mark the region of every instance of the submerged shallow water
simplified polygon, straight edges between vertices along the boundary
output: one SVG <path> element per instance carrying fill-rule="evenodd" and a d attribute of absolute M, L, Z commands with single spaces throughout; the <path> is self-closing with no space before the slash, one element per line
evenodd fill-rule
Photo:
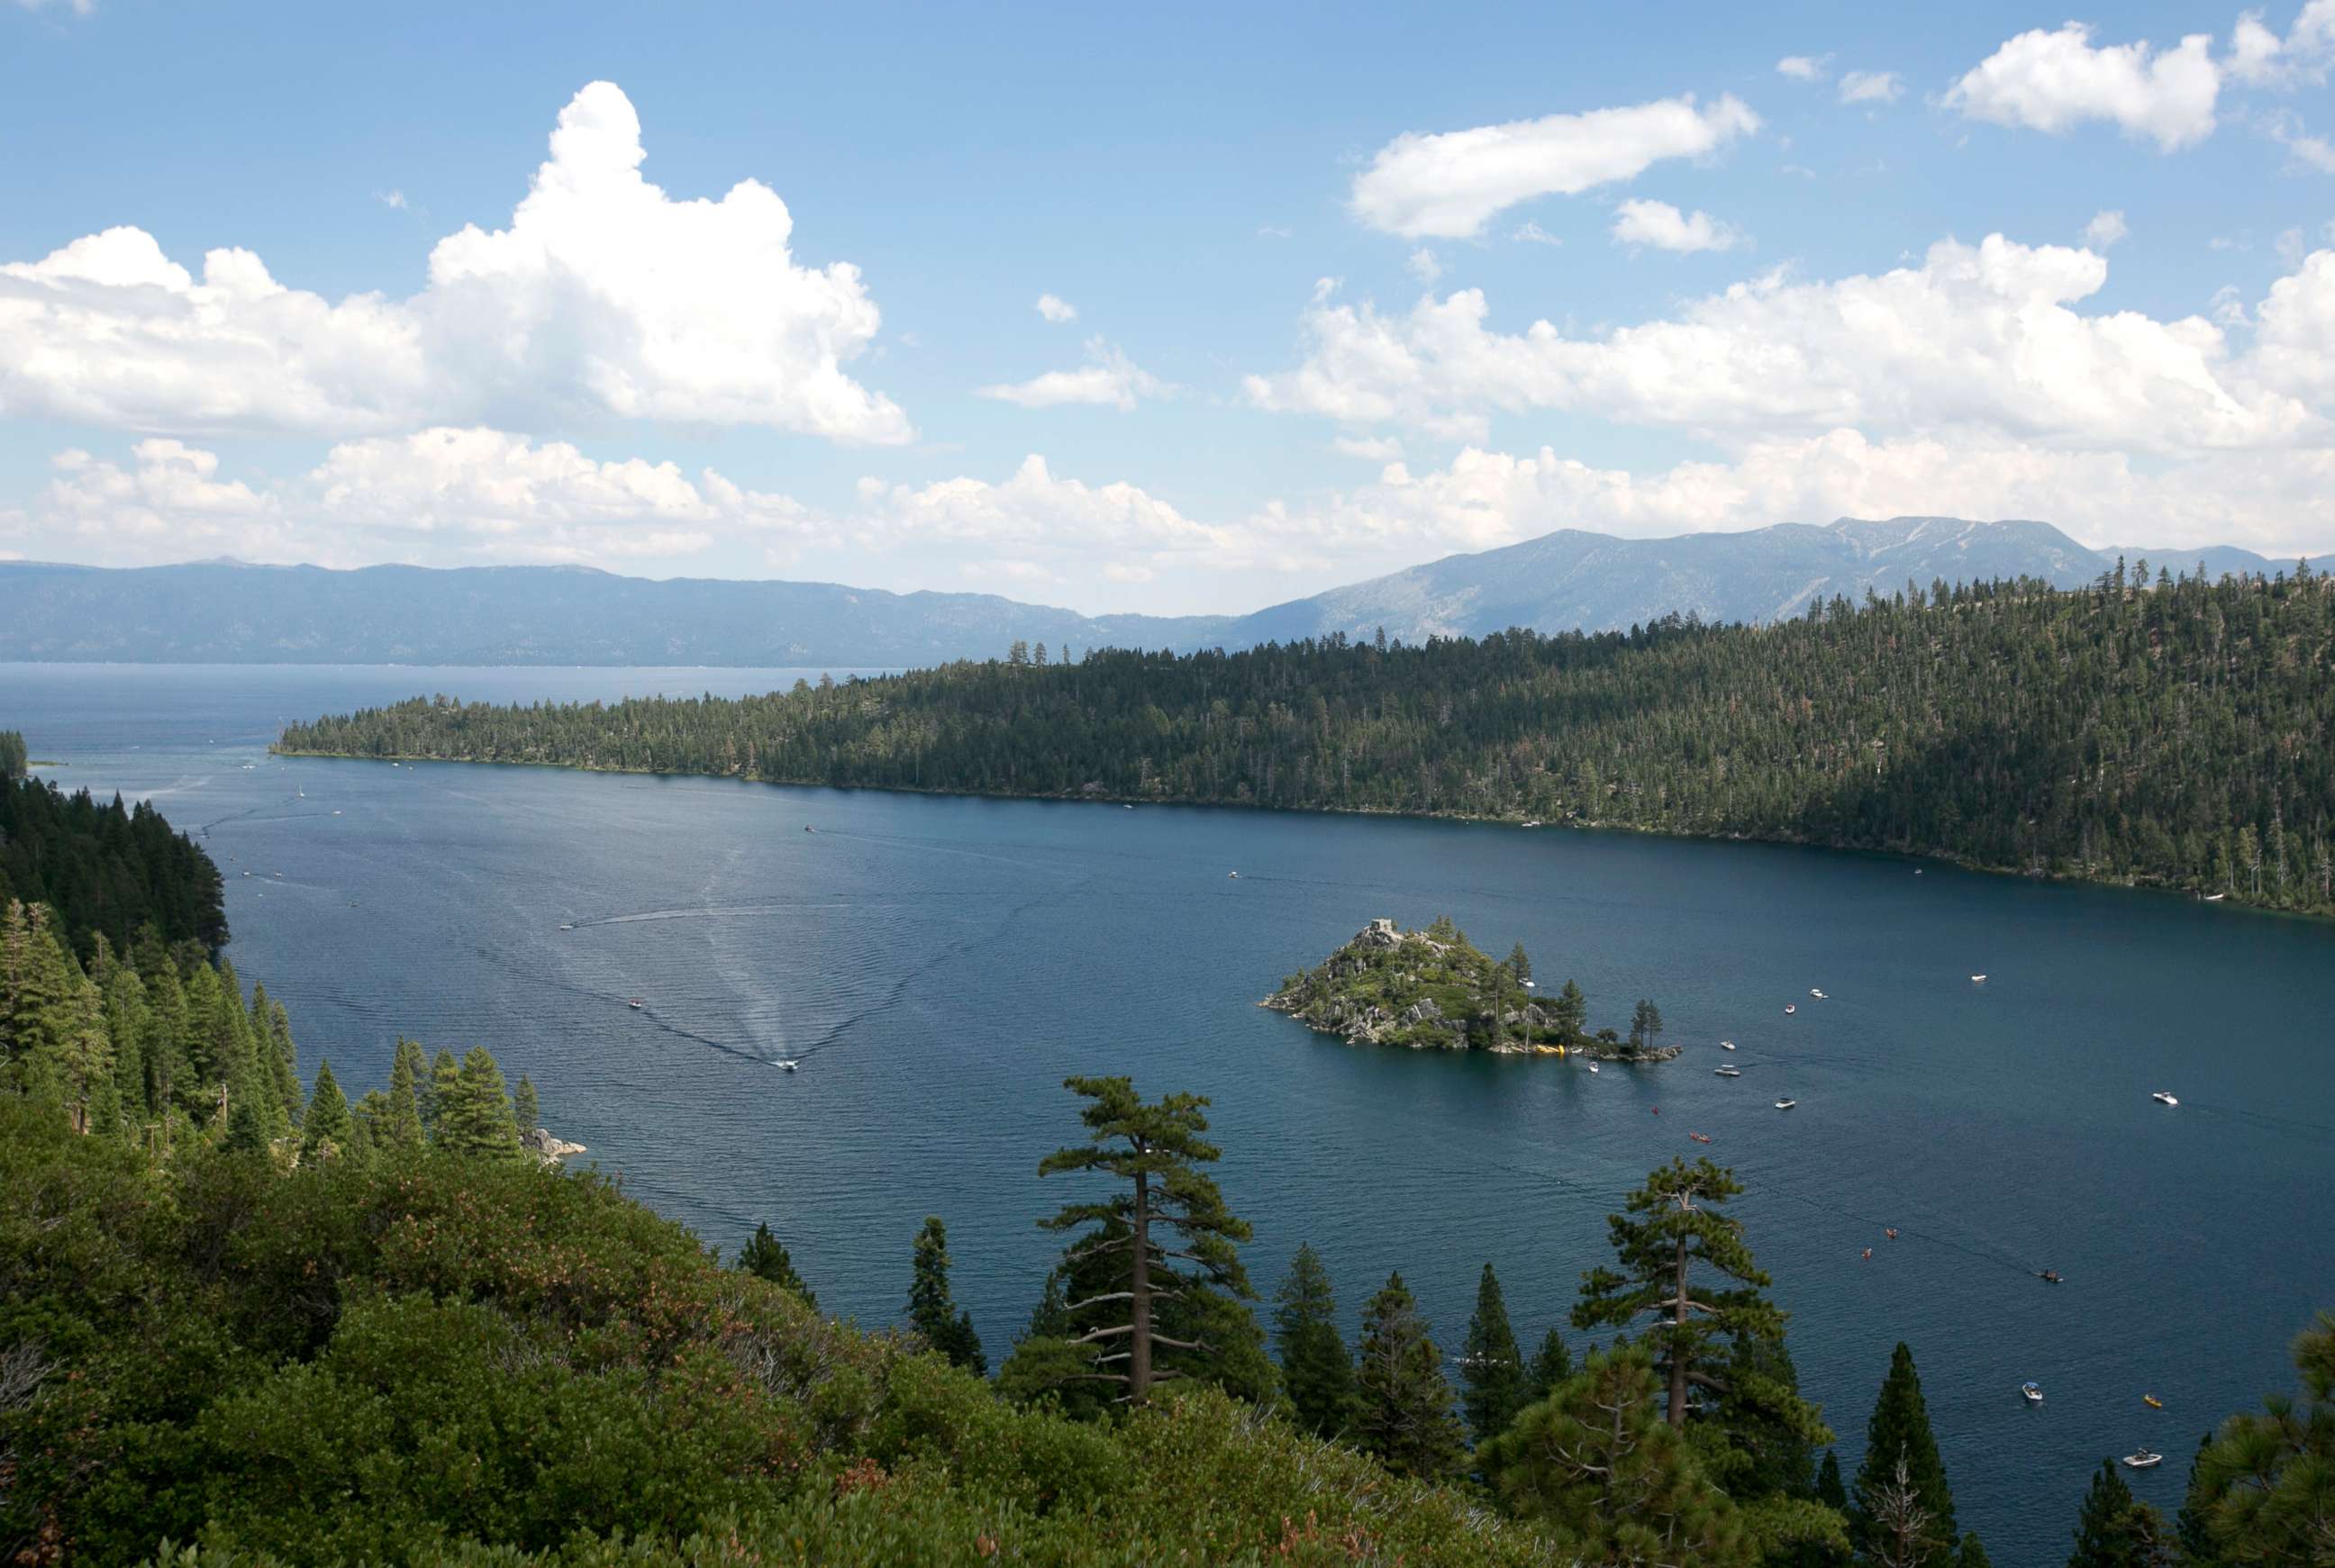
<path fill-rule="evenodd" d="M 383 1080 L 399 1032 L 458 1050 L 480 1041 L 539 1086 L 547 1122 L 645 1200 L 729 1251 L 767 1218 L 828 1308 L 877 1325 L 903 1316 L 913 1233 L 928 1212 L 948 1220 L 957 1286 L 995 1361 L 1024 1322 L 1054 1247 L 1032 1222 L 1064 1198 L 1034 1166 L 1078 1131 L 1066 1074 L 1128 1072 L 1142 1090 L 1210 1094 L 1227 1195 L 1257 1231 L 1248 1267 L 1266 1295 L 1301 1240 L 1323 1253 L 1348 1317 L 1398 1267 L 1456 1352 L 1482 1263 L 1495 1263 L 1526 1343 L 1570 1309 L 1580 1273 L 1605 1258 L 1604 1216 L 1653 1164 L 1708 1151 L 1749 1186 L 1736 1207 L 1785 1307 L 1806 1391 L 1824 1404 L 1850 1470 L 1893 1343 L 1913 1345 L 1963 1524 L 2005 1563 L 2058 1559 L 2092 1466 L 2146 1443 L 2167 1455 L 2134 1489 L 2175 1508 L 2196 1439 L 2224 1415 L 2292 1381 L 2285 1344 L 2335 1292 L 2335 928 L 2157 895 L 1993 878 L 1880 857 L 1624 836 L 1207 809 L 1003 802 L 536 770 L 267 758 L 280 721 L 435 690 L 494 700 L 768 691 L 799 672 L 165 668 L 0 665 L 0 727 L 20 727 L 68 785 L 150 796 L 226 870 L 237 967 L 288 1002 L 306 1064 L 325 1054 L 354 1095 Z M 1346 1048 L 1254 1003 L 1378 915 L 1419 925 L 1447 912 L 1493 953 L 1522 940 L 1544 987 L 1578 980 L 1598 1023 L 1624 1027 L 1633 998 L 1655 998 L 1684 1057 L 1649 1070 Z M 2028 1409 L 2015 1390 L 2032 1377 L 2049 1399 Z"/>

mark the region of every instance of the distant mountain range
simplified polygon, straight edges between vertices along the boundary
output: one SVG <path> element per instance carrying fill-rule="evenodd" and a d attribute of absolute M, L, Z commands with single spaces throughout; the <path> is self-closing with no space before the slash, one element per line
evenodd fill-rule
<path fill-rule="evenodd" d="M 2094 579 L 2123 557 L 2211 576 L 2270 572 L 2283 565 L 2241 549 L 2088 548 L 2044 522 L 1901 518 L 1637 540 L 1569 529 L 1497 550 L 1459 556 L 1239 616 L 1090 616 L 986 595 L 889 592 L 803 582 L 627 578 L 580 567 L 372 568 L 347 571 L 217 562 L 131 569 L 0 562 L 0 661 L 902 667 L 999 655 L 1015 640 L 1071 647 L 1232 648 L 1341 632 L 1355 636 L 1478 635 L 1518 625 L 1543 631 L 1619 629 L 1676 612 L 1720 621 L 1770 621 L 1801 614 L 1813 599 L 2023 575 L 2070 587 Z"/>

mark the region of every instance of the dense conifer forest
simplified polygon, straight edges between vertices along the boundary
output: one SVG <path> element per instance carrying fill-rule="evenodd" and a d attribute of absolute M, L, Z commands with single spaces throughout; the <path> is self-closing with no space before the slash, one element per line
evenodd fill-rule
<path fill-rule="evenodd" d="M 221 878 L 214 863 L 145 802 L 128 808 L 118 799 L 101 806 L 85 791 L 69 795 L 40 779 L 9 775 L 5 767 L 11 739 L 21 760 L 23 739 L 0 732 L 0 906 L 11 899 L 48 905 L 55 914 L 59 929 L 76 953 L 86 961 L 101 934 L 120 953 L 147 927 L 164 944 L 189 942 L 214 953 L 228 941 Z"/>
<path fill-rule="evenodd" d="M 1407 647 L 1330 638 L 1226 655 L 1095 651 L 1067 665 L 1017 644 L 1008 658 L 749 698 L 492 708 L 439 697 L 290 727 L 285 751 L 533 763 L 954 792 L 1452 815 L 1804 842 L 1950 857 L 1985 868 L 2168 886 L 2282 909 L 2335 914 L 2334 579 L 2305 568 L 2272 577 L 2148 578 L 2146 566 L 2071 592 L 2019 580 L 1816 605 L 1803 619 L 1759 628 L 1671 619 L 1624 634 L 1544 636 L 1523 632 Z"/>
<path fill-rule="evenodd" d="M 1731 1170 L 1675 1159 L 1616 1202 L 1610 1263 L 1585 1272 L 1577 1301 L 1529 1303 L 1541 1335 L 1529 1360 L 1488 1264 L 1466 1332 L 1439 1340 L 1400 1273 L 1345 1312 L 1322 1256 L 1301 1246 L 1264 1328 L 1239 1252 L 1254 1236 L 1212 1179 L 1207 1099 L 1182 1093 L 1145 1099 L 1127 1078 L 1071 1079 L 1064 1146 L 1033 1171 L 1032 1213 L 1064 1246 L 996 1375 L 951 1290 L 947 1229 L 938 1215 L 901 1243 L 906 1321 L 874 1332 L 824 1318 L 782 1240 L 760 1226 L 732 1261 L 593 1173 L 561 1170 L 526 1078 L 511 1092 L 491 1054 L 397 1044 L 387 1081 L 351 1104 L 325 1062 L 305 1085 L 286 1011 L 199 946 L 142 925 L 123 953 L 98 929 L 82 959 L 50 905 L 0 904 L 0 1555 L 25 1565 L 159 1562 L 189 1568 L 378 1562 L 697 1568 L 714 1563 L 1413 1563 L 1983 1568 L 1986 1550 L 1955 1524 L 1949 1450 L 1932 1433 L 1912 1353 L 1901 1344 L 1880 1387 L 1851 1486 L 1826 1415 L 1798 1395 L 1787 1326 L 1730 1201 L 1745 1190 Z M 2075 1511 L 2073 1568 L 2309 1562 L 2335 1527 L 2335 1316 L 2296 1341 L 2302 1396 L 2230 1418 L 2199 1451 L 2180 1518 L 2168 1522 L 2105 1466 Z M 159 819 L 124 854 L 133 881 L 193 848 Z M 1575 1358 L 1566 1330 L 1615 1334 Z"/>

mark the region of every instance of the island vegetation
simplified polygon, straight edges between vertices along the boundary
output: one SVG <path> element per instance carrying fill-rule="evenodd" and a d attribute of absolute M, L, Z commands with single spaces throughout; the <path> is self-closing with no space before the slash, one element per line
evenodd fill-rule
<path fill-rule="evenodd" d="M 1492 960 L 1445 915 L 1423 930 L 1404 930 L 1390 918 L 1375 919 L 1316 968 L 1284 978 L 1280 989 L 1259 1003 L 1352 1043 L 1586 1057 L 1603 1060 L 1656 1061 L 1674 1059 L 1680 1048 L 1662 1043 L 1662 1012 L 1650 998 L 1637 1001 L 1627 1037 L 1609 1027 L 1590 1031 L 1585 996 L 1571 978 L 1548 996 L 1539 994 L 1528 956 L 1519 942 L 1506 959 Z"/>
<path fill-rule="evenodd" d="M 199 944 L 141 928 L 125 956 L 97 929 L 83 960 L 53 907 L 12 899 L 0 917 L 0 1554 L 23 1564 L 149 1563 L 189 1568 L 374 1562 L 593 1568 L 703 1568 L 713 1563 L 1425 1563 L 1726 1568 L 1983 1568 L 1985 1549 L 1961 1526 L 1911 1352 L 1896 1348 L 1849 1480 L 1826 1415 L 1805 1398 L 1729 1168 L 1674 1158 L 1619 1200 L 1608 1262 L 1585 1271 L 1576 1300 L 1530 1303 L 1545 1331 L 1526 1341 L 1488 1263 L 1463 1336 L 1440 1341 L 1400 1273 L 1344 1317 L 1326 1261 L 1302 1245 L 1263 1325 L 1240 1253 L 1253 1234 L 1212 1179 L 1207 1099 L 1183 1093 L 1146 1099 L 1127 1078 L 1071 1079 L 1082 1133 L 1034 1171 L 1073 1186 L 1042 1224 L 1065 1245 L 995 1378 L 952 1288 L 948 1231 L 936 1215 L 902 1243 L 904 1319 L 873 1331 L 826 1319 L 784 1241 L 760 1224 L 732 1260 L 547 1147 L 531 1082 L 509 1091 L 492 1054 L 397 1044 L 385 1081 L 351 1101 L 326 1062 L 305 1084 L 286 1011 Z M 2200 1448 L 2181 1515 L 2169 1522 L 2104 1467 L 2075 1511 L 2073 1568 L 2310 1562 L 2335 1523 L 2324 1478 L 2335 1463 L 2335 1316 L 2296 1341 L 2302 1394 L 2232 1418 Z M 172 859 L 183 839 L 145 835 L 127 853 Z"/>
<path fill-rule="evenodd" d="M 1800 842 L 1943 857 L 1996 870 L 2161 886 L 2281 909 L 2335 914 L 2335 740 L 2324 710 L 2335 663 L 2335 580 L 2305 567 L 2271 577 L 2149 577 L 2145 566 L 2071 592 L 2029 581 L 1918 587 L 1857 604 L 1837 597 L 1778 625 L 1712 625 L 1673 617 L 1625 633 L 1545 636 L 1521 632 L 1414 645 L 1329 639 L 1187 656 L 1094 650 L 1070 664 L 1017 647 L 1003 660 L 796 688 L 764 697 L 500 707 L 431 698 L 287 728 L 284 752 L 531 763 L 996 795 L 1447 815 Z"/>

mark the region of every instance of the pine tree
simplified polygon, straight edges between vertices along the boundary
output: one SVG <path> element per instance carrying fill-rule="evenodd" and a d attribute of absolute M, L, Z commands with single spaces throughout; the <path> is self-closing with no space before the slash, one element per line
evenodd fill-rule
<path fill-rule="evenodd" d="M 1310 1244 L 1301 1244 L 1276 1293 L 1274 1322 L 1283 1382 L 1300 1425 L 1323 1437 L 1335 1437 L 1346 1429 L 1354 1416 L 1355 1388 L 1352 1358 L 1338 1326 L 1334 1293 L 1328 1272 Z"/>
<path fill-rule="evenodd" d="M 1553 1324 L 1546 1331 L 1527 1369 L 1525 1403 L 1535 1403 L 1545 1399 L 1574 1375 L 1571 1353 L 1559 1327 Z"/>
<path fill-rule="evenodd" d="M 1362 1320 L 1362 1343 L 1357 1372 L 1359 1408 L 1354 1431 L 1359 1444 L 1397 1473 L 1434 1480 L 1457 1470 L 1465 1454 L 1460 1426 L 1453 1411 L 1453 1394 L 1442 1373 L 1439 1352 L 1410 1292 L 1397 1272 L 1366 1305 Z"/>
<path fill-rule="evenodd" d="M 1948 1561 L 1957 1539 L 1953 1502 L 1910 1349 L 1901 1341 L 1896 1347 L 1868 1424 L 1866 1454 L 1856 1477 L 1851 1517 L 1853 1534 L 1861 1551 L 1872 1555 L 1879 1547 L 1879 1500 L 1893 1484 L 1901 1463 L 1927 1522 L 1924 1537 L 1936 1562 Z"/>
<path fill-rule="evenodd" d="M 1657 1042 L 1664 1025 L 1659 1008 L 1649 999 L 1640 999 L 1634 1005 L 1628 1041 L 1634 1050 L 1651 1050 Z"/>
<path fill-rule="evenodd" d="M 527 1075 L 522 1074 L 514 1092 L 514 1119 L 522 1137 L 542 1128 L 541 1115 L 537 1090 Z"/>
<path fill-rule="evenodd" d="M 1702 1157 L 1691 1166 L 1676 1157 L 1626 1198 L 1628 1215 L 1609 1215 L 1608 1224 L 1621 1269 L 1600 1267 L 1584 1275 L 1582 1296 L 1572 1315 L 1575 1327 L 1625 1326 L 1648 1317 L 1644 1338 L 1667 1381 L 1668 1418 L 1673 1427 L 1683 1427 L 1698 1391 L 1722 1410 L 1737 1405 L 1793 1428 L 1811 1443 L 1830 1440 L 1815 1408 L 1774 1378 L 1741 1375 L 1746 1358 L 1739 1354 L 1726 1367 L 1719 1364 L 1722 1342 L 1782 1341 L 1786 1317 L 1763 1293 L 1770 1282 L 1742 1238 L 1739 1223 L 1720 1213 L 1720 1206 L 1744 1190 L 1730 1172 Z M 1738 1282 L 1733 1288 L 1714 1289 L 1696 1284 L 1698 1268 Z"/>
<path fill-rule="evenodd" d="M 1747 1568 L 1759 1559 L 1729 1498 L 1704 1476 L 1691 1443 L 1661 1418 L 1659 1384 L 1644 1347 L 1629 1346 L 1592 1352 L 1580 1374 L 1561 1385 L 1550 1398 L 1525 1408 L 1507 1430 L 1478 1450 L 1486 1479 L 1510 1511 L 1542 1523 L 1555 1535 L 1564 1555 L 1584 1563 L 1694 1564 L 1696 1568 Z"/>
<path fill-rule="evenodd" d="M 2202 1515 L 2217 1558 L 2229 1563 L 2317 1563 L 2335 1537 L 2335 1312 L 2321 1312 L 2293 1343 L 2291 1355 L 2304 1388 L 2301 1400 L 2282 1393 L 2266 1398 L 2262 1412 L 2233 1415 L 2201 1457 L 2189 1505 Z"/>
<path fill-rule="evenodd" d="M 1520 986 L 1534 978 L 1531 963 L 1522 943 L 1517 941 L 1505 963 L 1511 982 Z"/>
<path fill-rule="evenodd" d="M 2184 1502 L 2175 1520 L 2175 1534 L 2185 1568 L 2217 1568 L 2219 1559 L 2213 1544 L 2210 1526 L 2210 1501 L 2201 1493 L 2201 1477 L 2214 1439 L 2210 1431 L 2201 1439 L 2187 1477 Z"/>
<path fill-rule="evenodd" d="M 1965 1533 L 1962 1539 L 1956 1562 L 1956 1568 L 1991 1568 L 1991 1561 L 1979 1538 L 1974 1533 Z"/>
<path fill-rule="evenodd" d="M 797 1273 L 786 1247 L 774 1235 L 766 1222 L 758 1224 L 756 1232 L 740 1252 L 735 1267 L 787 1290 L 800 1299 L 807 1307 L 817 1309 L 815 1294 Z"/>
<path fill-rule="evenodd" d="M 2076 1547 L 2069 1561 L 2069 1568 L 2170 1568 L 2169 1534 L 2156 1507 L 2135 1499 L 2110 1460 L 2103 1460 L 2082 1505 L 2075 1534 Z M 2291 1560 L 2299 1564 L 2308 1560 L 2299 1557 Z"/>
<path fill-rule="evenodd" d="M 1562 1043 L 1572 1045 L 1583 1039 L 1586 1033 L 1587 1012 L 1585 997 L 1574 981 L 1567 978 L 1552 1008 L 1555 1026 Z"/>
<path fill-rule="evenodd" d="M 326 1060 L 321 1058 L 302 1131 L 302 1153 L 304 1159 L 349 1153 L 352 1141 L 353 1121 L 346 1100 Z"/>
<path fill-rule="evenodd" d="M 968 1312 L 958 1311 L 953 1301 L 949 1276 L 951 1264 L 944 1223 L 938 1216 L 927 1216 L 914 1244 L 908 1308 L 909 1321 L 933 1349 L 945 1356 L 953 1363 L 985 1377 L 986 1363 Z"/>
<path fill-rule="evenodd" d="M 420 1044 L 400 1037 L 396 1043 L 384 1112 L 376 1119 L 369 1118 L 369 1134 L 377 1147 L 396 1150 L 412 1150 L 422 1147 L 427 1134 L 420 1113 L 419 1094 L 427 1066 Z"/>
<path fill-rule="evenodd" d="M 1145 1404 L 1157 1379 L 1190 1376 L 1241 1350 L 1262 1362 L 1254 1320 L 1242 1303 L 1254 1295 L 1235 1247 L 1250 1239 L 1250 1226 L 1226 1208 L 1217 1186 L 1198 1168 L 1221 1157 L 1219 1148 L 1205 1140 L 1206 1098 L 1173 1093 L 1150 1105 L 1139 1099 L 1127 1077 L 1073 1077 L 1063 1086 L 1089 1102 L 1080 1116 L 1090 1133 L 1087 1143 L 1061 1148 L 1040 1162 L 1040 1176 L 1071 1173 L 1107 1176 L 1128 1189 L 1101 1201 L 1074 1202 L 1039 1224 L 1051 1231 L 1084 1234 L 1069 1253 L 1107 1268 L 1109 1290 L 1071 1302 L 1068 1309 L 1081 1321 L 1098 1306 L 1110 1309 L 1071 1342 L 1093 1349 L 1090 1369 L 1080 1378 L 1124 1384 L 1130 1404 Z M 1181 1299 L 1187 1311 L 1205 1307 L 1220 1330 L 1215 1340 L 1168 1337 L 1153 1321 L 1158 1299 L 1167 1293 Z M 1169 1367 L 1158 1363 L 1157 1350 L 1178 1351 L 1191 1365 Z M 1178 1271 L 1171 1258 L 1190 1265 Z"/>
<path fill-rule="evenodd" d="M 460 1096 L 460 1065 L 449 1048 L 441 1048 L 431 1060 L 428 1074 L 421 1080 L 419 1107 L 421 1123 L 426 1135 L 433 1146 L 442 1137 L 447 1104 Z"/>
<path fill-rule="evenodd" d="M 256 1074 L 247 1070 L 229 1089 L 229 1103 L 225 1133 L 219 1147 L 236 1154 L 265 1154 L 269 1148 L 273 1132 L 265 1100 L 257 1091 L 258 1080 Z"/>
<path fill-rule="evenodd" d="M 436 1095 L 436 1146 L 459 1155 L 497 1158 L 515 1157 L 519 1152 L 518 1134 L 503 1078 L 493 1056 L 482 1046 L 470 1048 L 456 1070 L 449 1074 L 441 1068 L 432 1075 L 439 1085 Z M 451 1062 L 451 1052 L 442 1059 Z"/>
<path fill-rule="evenodd" d="M 1503 1431 L 1527 1399 L 1526 1369 L 1506 1309 L 1502 1291 L 1490 1262 L 1482 1268 L 1476 1304 L 1464 1341 L 1461 1361 L 1462 1402 L 1473 1437 L 1478 1445 Z"/>

